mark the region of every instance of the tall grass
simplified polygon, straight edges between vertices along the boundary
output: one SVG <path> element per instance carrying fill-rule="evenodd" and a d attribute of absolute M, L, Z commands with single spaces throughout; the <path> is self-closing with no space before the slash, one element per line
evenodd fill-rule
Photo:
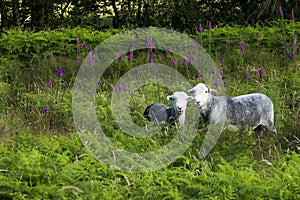
<path fill-rule="evenodd" d="M 77 71 L 90 50 L 117 30 L 105 33 L 78 28 L 34 33 L 11 29 L 0 37 L 2 53 L 0 59 L 0 115 L 0 198 L 5 199 L 75 199 L 141 199 L 201 199 L 254 199 L 272 199 L 276 198 L 289 199 L 300 198 L 299 182 L 300 120 L 300 71 L 299 48 L 295 34 L 300 27 L 298 22 L 281 20 L 268 27 L 255 26 L 242 28 L 235 26 L 215 27 L 191 36 L 207 50 L 217 64 L 216 74 L 222 73 L 222 79 L 225 85 L 227 95 L 232 96 L 254 92 L 260 92 L 269 96 L 274 104 L 277 135 L 263 139 L 260 150 L 254 132 L 247 127 L 239 131 L 228 130 L 224 132 L 211 153 L 204 159 L 199 159 L 198 152 L 206 132 L 206 127 L 200 123 L 196 138 L 186 152 L 172 164 L 158 171 L 141 174 L 128 174 L 108 167 L 98 161 L 84 148 L 73 126 L 71 108 L 71 90 Z M 130 137 L 119 130 L 111 114 L 111 95 L 120 77 L 135 66 L 149 62 L 149 51 L 133 51 L 132 62 L 127 59 L 129 55 L 124 55 L 122 60 L 116 59 L 100 79 L 96 97 L 96 106 L 99 122 L 111 140 L 120 147 L 135 152 L 144 152 L 156 150 L 167 144 L 177 133 L 171 128 L 160 132 L 152 138 L 140 139 Z M 141 116 L 145 107 L 154 102 L 168 103 L 165 97 L 171 92 L 166 88 L 152 83 L 140 87 L 131 97 L 130 102 L 131 116 L 135 123 L 142 125 L 149 123 Z M 196 75 L 197 71 L 181 58 L 167 51 L 153 51 L 155 61 L 172 67 L 187 77 L 192 85 L 204 80 Z M 64 74 L 57 74 L 60 67 Z M 177 60 L 176 66 L 173 59 Z"/>

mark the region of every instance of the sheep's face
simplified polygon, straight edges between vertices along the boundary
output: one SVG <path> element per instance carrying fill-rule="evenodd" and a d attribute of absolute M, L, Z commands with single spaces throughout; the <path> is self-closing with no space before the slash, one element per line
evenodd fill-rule
<path fill-rule="evenodd" d="M 167 97 L 168 100 L 172 101 L 173 107 L 175 109 L 176 113 L 181 114 L 184 112 L 185 112 L 187 106 L 187 102 L 193 99 L 193 97 L 192 96 L 188 96 L 185 92 L 174 92 L 172 95 L 168 96 Z"/>
<path fill-rule="evenodd" d="M 205 106 L 210 99 L 211 97 L 211 92 L 216 92 L 216 91 L 212 89 L 208 86 L 202 83 L 199 83 L 199 84 L 195 86 L 191 89 L 190 88 L 189 93 L 193 93 L 194 95 L 194 102 L 197 106 L 201 108 L 205 107 Z"/>

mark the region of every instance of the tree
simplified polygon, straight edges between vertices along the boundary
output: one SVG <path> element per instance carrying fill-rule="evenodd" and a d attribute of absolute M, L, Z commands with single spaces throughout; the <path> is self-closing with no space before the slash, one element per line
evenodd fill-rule
<path fill-rule="evenodd" d="M 208 0 L 150 0 L 145 1 L 141 0 L 82 0 L 78 1 L 70 0 L 0 0 L 0 29 L 9 28 L 13 26 L 20 26 L 24 28 L 29 28 L 37 30 L 48 28 L 71 27 L 79 26 L 84 27 L 92 27 L 96 29 L 101 29 L 110 27 L 119 28 L 131 28 L 152 26 L 170 28 L 191 33 L 195 32 L 200 23 L 204 25 L 210 22 L 215 25 L 218 24 L 233 23 L 243 25 L 254 24 L 258 22 L 265 22 L 277 19 L 279 14 L 278 10 L 281 5 L 284 11 L 284 17 L 290 19 L 292 8 L 295 16 L 299 16 L 300 13 L 298 0 L 223 0 L 216 1 Z M 103 24 L 103 19 L 111 23 Z"/>
<path fill-rule="evenodd" d="M 7 28 L 8 26 L 8 19 L 7 12 L 8 14 L 8 9 L 6 5 L 6 1 L 4 0 L 0 0 L 0 7 L 1 23 L 1 28 Z"/>

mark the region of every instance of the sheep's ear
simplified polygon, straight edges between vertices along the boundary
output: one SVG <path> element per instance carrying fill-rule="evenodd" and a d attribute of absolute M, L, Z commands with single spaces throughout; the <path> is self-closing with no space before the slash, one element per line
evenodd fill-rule
<path fill-rule="evenodd" d="M 208 86 L 206 84 L 207 89 L 208 87 L 208 92 L 211 93 L 212 92 L 217 93 L 217 91 L 213 89 L 212 89 Z"/>
<path fill-rule="evenodd" d="M 204 85 L 208 88 L 208 93 L 211 93 L 211 89 L 208 85 Z M 207 93 L 207 91 L 204 92 Z"/>
<path fill-rule="evenodd" d="M 172 95 L 168 95 L 170 96 L 167 96 L 167 100 L 172 101 L 173 100 L 173 96 Z"/>
<path fill-rule="evenodd" d="M 185 99 L 188 101 L 193 100 L 195 98 L 191 96 L 189 96 Z"/>
<path fill-rule="evenodd" d="M 211 92 L 217 93 L 217 90 L 211 89 L 210 88 Z"/>
<path fill-rule="evenodd" d="M 193 88 L 189 90 L 188 89 L 188 93 L 194 93 L 195 91 L 195 89 Z"/>

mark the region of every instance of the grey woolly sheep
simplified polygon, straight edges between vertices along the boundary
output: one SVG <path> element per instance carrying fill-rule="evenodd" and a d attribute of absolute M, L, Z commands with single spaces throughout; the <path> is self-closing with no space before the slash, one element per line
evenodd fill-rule
<path fill-rule="evenodd" d="M 158 123 L 163 122 L 167 122 L 172 125 L 175 125 L 175 122 L 178 122 L 180 128 L 181 127 L 185 124 L 185 113 L 188 101 L 193 99 L 193 97 L 189 96 L 184 92 L 180 91 L 176 91 L 171 95 L 167 96 L 167 100 L 173 101 L 172 102 L 172 107 L 170 107 L 164 104 L 158 103 L 154 103 L 148 106 L 147 107 L 144 112 L 144 117 L 150 121 Z"/>
<path fill-rule="evenodd" d="M 217 122 L 229 122 L 230 125 L 247 125 L 251 127 L 255 131 L 258 136 L 262 136 L 262 127 L 266 127 L 268 131 L 276 132 L 274 125 L 274 113 L 273 104 L 271 100 L 267 96 L 263 94 L 257 93 L 248 94 L 234 97 L 222 96 L 214 96 L 210 93 L 217 92 L 208 86 L 202 83 L 198 84 L 188 91 L 191 93 L 194 93 L 194 103 L 198 106 L 200 114 L 202 115 L 205 124 L 213 124 Z"/>

